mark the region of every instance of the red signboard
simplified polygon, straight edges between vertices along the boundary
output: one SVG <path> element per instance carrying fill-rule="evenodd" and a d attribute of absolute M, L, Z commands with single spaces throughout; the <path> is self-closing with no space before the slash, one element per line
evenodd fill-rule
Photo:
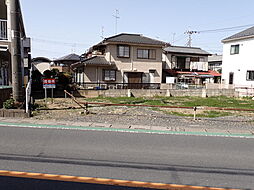
<path fill-rule="evenodd" d="M 56 88 L 56 80 L 52 78 L 50 79 L 43 79 L 43 87 L 46 88 Z"/>

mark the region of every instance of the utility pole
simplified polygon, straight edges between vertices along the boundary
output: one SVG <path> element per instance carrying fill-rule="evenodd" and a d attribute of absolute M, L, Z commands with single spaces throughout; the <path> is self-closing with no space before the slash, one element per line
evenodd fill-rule
<path fill-rule="evenodd" d="M 185 34 L 188 34 L 188 41 L 186 45 L 187 47 L 191 47 L 192 45 L 192 35 L 195 34 L 200 33 L 197 31 L 186 31 Z"/>
<path fill-rule="evenodd" d="M 115 17 L 115 34 L 117 34 L 117 31 L 118 19 L 120 19 L 119 14 L 119 10 L 117 9 L 114 11 L 116 11 L 114 16 L 113 14 L 114 19 Z"/>
<path fill-rule="evenodd" d="M 22 81 L 21 58 L 21 41 L 20 22 L 20 15 L 21 15 L 19 7 L 19 1 L 17 0 L 10 0 L 11 21 L 11 34 L 12 32 L 11 40 L 11 51 L 12 71 L 12 81 L 13 93 L 13 97 L 16 103 L 20 103 L 23 102 L 24 94 L 23 96 L 22 85 Z"/>

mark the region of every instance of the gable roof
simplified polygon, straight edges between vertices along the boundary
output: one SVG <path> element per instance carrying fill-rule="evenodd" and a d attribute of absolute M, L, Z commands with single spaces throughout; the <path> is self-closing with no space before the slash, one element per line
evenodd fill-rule
<path fill-rule="evenodd" d="M 208 56 L 208 62 L 222 62 L 223 56 L 221 55 L 214 54 L 210 56 Z"/>
<path fill-rule="evenodd" d="M 53 61 L 45 57 L 35 57 L 37 58 L 33 58 L 31 61 L 32 63 L 35 62 L 48 62 L 49 63 Z"/>
<path fill-rule="evenodd" d="M 80 60 L 80 56 L 76 54 L 71 54 L 64 56 L 54 60 L 55 61 L 79 61 Z"/>
<path fill-rule="evenodd" d="M 211 54 L 205 51 L 200 48 L 195 47 L 191 47 L 177 46 L 170 46 L 165 48 L 164 47 L 164 51 L 170 53 L 174 53 L 189 54 L 205 55 L 209 55 Z"/>
<path fill-rule="evenodd" d="M 98 65 L 103 66 L 112 65 L 111 63 L 107 61 L 104 57 L 100 56 L 96 56 L 88 58 L 87 58 L 71 65 L 72 68 L 75 68 L 80 67 L 86 65 L 96 65 L 96 66 Z"/>
<path fill-rule="evenodd" d="M 168 43 L 157 40 L 147 37 L 144 36 L 140 34 L 134 34 L 122 33 L 108 38 L 106 38 L 102 41 L 105 43 L 106 42 L 110 42 L 127 43 L 142 44 L 153 45 L 164 46 L 168 44 Z"/>
<path fill-rule="evenodd" d="M 232 41 L 234 40 L 246 38 L 250 37 L 254 37 L 254 26 L 252 27 L 247 29 L 231 36 L 222 40 L 222 42 Z"/>

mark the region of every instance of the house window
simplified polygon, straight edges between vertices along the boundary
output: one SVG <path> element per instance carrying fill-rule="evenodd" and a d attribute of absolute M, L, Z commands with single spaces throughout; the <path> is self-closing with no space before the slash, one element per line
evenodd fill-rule
<path fill-rule="evenodd" d="M 247 71 L 247 81 L 254 81 L 254 71 Z"/>
<path fill-rule="evenodd" d="M 149 59 L 156 59 L 156 50 L 152 49 L 150 49 L 149 52 Z"/>
<path fill-rule="evenodd" d="M 235 45 L 231 45 L 230 53 L 231 55 L 238 54 L 239 54 L 239 44 Z"/>
<path fill-rule="evenodd" d="M 152 49 L 138 49 L 137 52 L 137 58 L 142 59 L 156 59 L 156 50 Z"/>
<path fill-rule="evenodd" d="M 120 57 L 129 58 L 130 56 L 130 46 L 122 45 L 118 45 L 117 48 L 117 56 Z"/>
<path fill-rule="evenodd" d="M 116 79 L 116 71 L 114 70 L 104 70 L 103 76 L 103 80 L 106 81 L 115 81 Z"/>

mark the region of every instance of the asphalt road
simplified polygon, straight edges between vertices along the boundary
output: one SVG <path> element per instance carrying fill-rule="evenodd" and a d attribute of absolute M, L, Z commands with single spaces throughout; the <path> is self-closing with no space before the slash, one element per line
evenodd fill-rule
<path fill-rule="evenodd" d="M 112 132 L 92 131 L 45 129 L 22 128 L 10 127 L 0 127 L 0 169 L 29 172 L 46 173 L 78 176 L 108 178 L 154 182 L 170 183 L 179 184 L 231 188 L 254 189 L 254 139 L 195 136 L 151 134 L 128 133 Z"/>

